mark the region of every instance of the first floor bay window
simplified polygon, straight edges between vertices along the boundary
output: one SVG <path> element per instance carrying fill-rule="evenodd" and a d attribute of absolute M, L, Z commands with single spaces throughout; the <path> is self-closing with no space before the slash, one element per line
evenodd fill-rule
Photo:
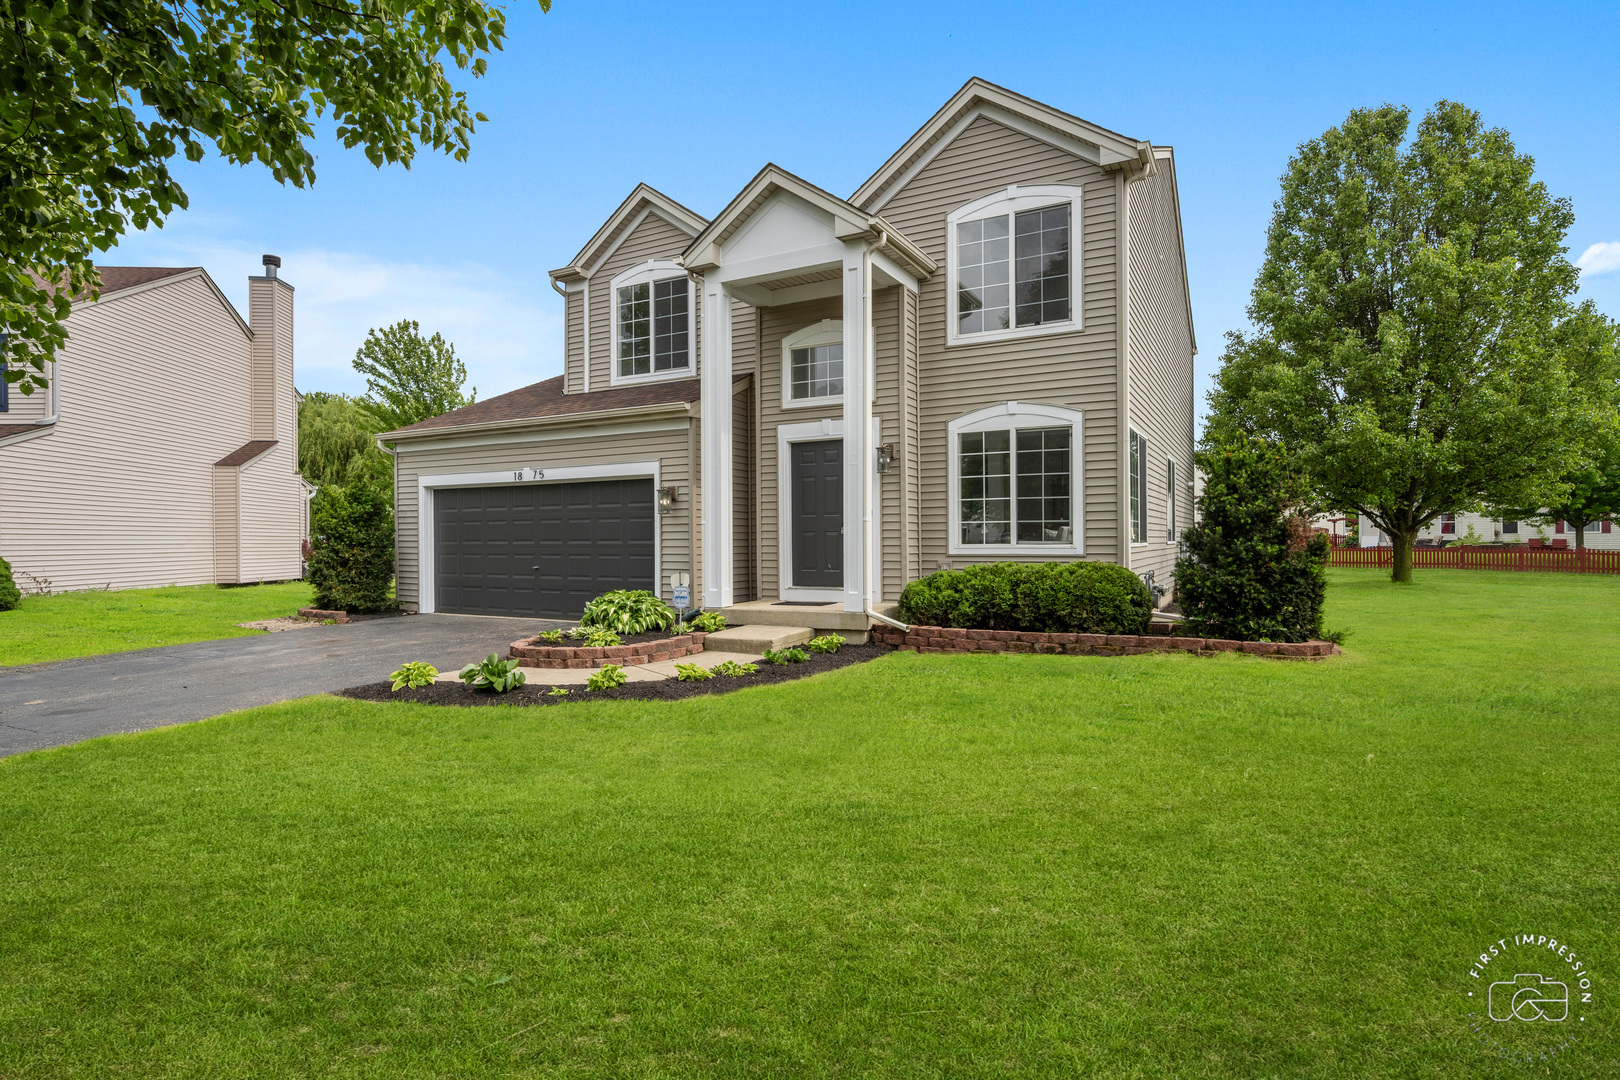
<path fill-rule="evenodd" d="M 953 422 L 954 549 L 1074 549 L 1078 542 L 1078 413 L 1044 406 L 1021 406 L 1011 402 Z"/>

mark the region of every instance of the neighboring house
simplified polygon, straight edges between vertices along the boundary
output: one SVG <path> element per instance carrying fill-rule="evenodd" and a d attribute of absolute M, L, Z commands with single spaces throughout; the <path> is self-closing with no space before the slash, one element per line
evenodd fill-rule
<path fill-rule="evenodd" d="M 717 609 L 750 602 L 746 620 L 865 629 L 868 610 L 893 602 L 907 583 L 940 568 L 1001 560 L 1115 561 L 1166 583 L 1192 510 L 1193 340 L 1173 153 L 973 79 L 847 200 L 769 164 L 711 221 L 641 184 L 567 265 L 550 274 L 566 308 L 563 375 L 381 436 L 397 452 L 397 595 L 408 608 L 472 613 L 570 615 L 608 587 L 654 588 L 670 599 L 672 574 L 691 574 L 694 604 Z M 765 605 L 795 605 L 768 617 Z"/>
<path fill-rule="evenodd" d="M 14 385 L 0 402 L 0 554 L 11 563 L 23 591 L 249 582 L 298 578 L 310 489 L 297 472 L 297 420 L 293 373 L 293 288 L 275 275 L 279 259 L 265 256 L 265 276 L 249 277 L 250 314 L 245 322 L 203 268 L 100 267 L 100 298 L 76 300 L 67 324 L 70 339 L 48 370 L 49 388 L 25 396 Z"/>
<path fill-rule="evenodd" d="M 1565 521 L 1541 525 L 1468 513 L 1451 515 L 1444 515 L 1418 533 L 1419 542 L 1454 544 L 1466 536 L 1471 526 L 1482 543 L 1525 543 L 1538 541 L 1548 546 L 1578 547 L 1575 527 Z M 1583 546 L 1598 550 L 1620 550 L 1620 531 L 1614 531 L 1612 521 L 1590 523 L 1584 531 Z M 1364 515 L 1360 519 L 1360 546 L 1365 547 L 1390 546 L 1391 540 Z"/>

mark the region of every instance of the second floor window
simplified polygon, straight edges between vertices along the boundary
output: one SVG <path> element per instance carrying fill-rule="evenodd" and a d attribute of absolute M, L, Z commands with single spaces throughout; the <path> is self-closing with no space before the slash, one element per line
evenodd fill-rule
<path fill-rule="evenodd" d="M 623 377 L 689 369 L 689 281 L 684 275 L 622 286 L 617 291 L 617 375 Z"/>
<path fill-rule="evenodd" d="M 950 275 L 949 343 L 955 343 L 1078 328 L 1078 272 L 1075 230 L 1079 219 L 1080 191 L 1077 187 L 1054 185 L 1021 188 L 1016 185 L 963 206 L 948 216 Z"/>
<path fill-rule="evenodd" d="M 841 342 L 791 349 L 791 397 L 795 400 L 840 396 L 843 391 L 843 347 Z"/>

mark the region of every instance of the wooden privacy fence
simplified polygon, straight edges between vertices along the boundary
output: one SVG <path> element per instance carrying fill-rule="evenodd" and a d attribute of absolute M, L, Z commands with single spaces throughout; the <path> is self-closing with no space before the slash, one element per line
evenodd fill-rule
<path fill-rule="evenodd" d="M 1608 574 L 1620 574 L 1620 550 L 1560 549 L 1518 545 L 1489 547 L 1461 545 L 1442 548 L 1417 547 L 1413 548 L 1413 569 L 1439 568 Z M 1392 568 L 1394 551 L 1391 547 L 1360 548 L 1342 547 L 1331 550 L 1330 565 L 1375 568 Z"/>

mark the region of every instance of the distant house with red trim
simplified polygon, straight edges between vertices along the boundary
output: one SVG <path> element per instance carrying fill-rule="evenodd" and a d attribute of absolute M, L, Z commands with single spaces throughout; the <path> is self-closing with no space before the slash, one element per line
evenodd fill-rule
<path fill-rule="evenodd" d="M 69 342 L 48 369 L 49 387 L 25 395 L 14 385 L 0 392 L 0 550 L 25 592 L 280 580 L 300 577 L 310 489 L 297 472 L 297 397 L 294 389 L 293 288 L 277 276 L 278 258 L 266 255 L 264 275 L 249 277 L 249 315 L 245 321 L 202 267 L 100 267 L 101 295 L 76 301 L 67 323 Z"/>

